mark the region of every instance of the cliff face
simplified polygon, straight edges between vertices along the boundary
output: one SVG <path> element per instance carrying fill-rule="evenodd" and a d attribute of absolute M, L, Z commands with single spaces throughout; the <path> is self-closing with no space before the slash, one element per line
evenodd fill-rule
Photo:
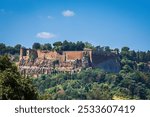
<path fill-rule="evenodd" d="M 113 54 L 109 55 L 94 54 L 93 55 L 93 66 L 99 68 L 100 68 L 107 72 L 113 72 L 118 73 L 119 72 L 121 68 L 119 60 L 117 55 Z"/>
<path fill-rule="evenodd" d="M 114 59 L 109 59 L 105 61 L 99 63 L 94 66 L 102 69 L 108 72 L 113 72 L 118 73 L 119 72 L 121 67 L 120 68 L 120 64 L 117 59 L 113 58 Z"/>

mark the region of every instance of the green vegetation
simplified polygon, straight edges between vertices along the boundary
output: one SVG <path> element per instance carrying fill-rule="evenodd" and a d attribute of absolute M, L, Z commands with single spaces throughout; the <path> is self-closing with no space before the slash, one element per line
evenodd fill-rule
<path fill-rule="evenodd" d="M 37 99 L 38 95 L 38 94 L 32 84 L 31 79 L 27 78 L 23 78 L 19 73 L 18 71 L 17 73 L 17 67 L 13 64 L 11 63 L 9 58 L 7 57 L 9 56 L 0 56 L 0 99 L 7 100 L 17 100 L 15 99 L 22 100 L 20 99 L 26 100 Z"/>
<path fill-rule="evenodd" d="M 100 100 L 117 99 L 150 99 L 150 74 L 148 73 L 144 73 L 136 71 L 131 72 L 127 73 L 116 73 L 118 74 L 111 73 L 107 73 L 99 69 L 87 69 L 89 70 L 84 70 L 79 73 L 72 74 L 63 73 L 65 74 L 47 75 L 43 75 L 37 79 L 33 79 L 33 83 L 37 86 L 40 93 L 40 99 L 82 99 L 87 99 L 91 100 L 96 99 Z"/>
<path fill-rule="evenodd" d="M 0 99 L 60 99 L 66 99 L 64 100 L 73 99 L 89 99 L 87 100 L 94 99 L 104 100 L 113 99 L 150 99 L 150 51 L 145 52 L 141 51 L 136 51 L 132 50 L 128 47 L 123 47 L 120 51 L 118 48 L 112 49 L 108 46 L 103 47 L 99 46 L 94 47 L 93 45 L 87 42 L 83 43 L 84 42 L 70 42 L 66 41 L 62 42 L 58 41 L 52 45 L 48 43 L 46 44 L 34 43 L 32 47 L 34 49 L 48 50 L 65 51 L 72 51 L 83 50 L 84 48 L 88 48 L 92 49 L 95 59 L 102 59 L 102 61 L 109 59 L 111 57 L 116 57 L 121 67 L 119 73 L 113 73 L 104 71 L 98 68 L 86 69 L 86 68 L 79 73 L 70 74 L 66 73 L 62 73 L 49 75 L 43 75 L 38 78 L 24 78 L 19 74 L 15 65 L 10 62 L 8 56 L 0 56 Z M 1 43 L 0 46 L 0 55 L 10 54 L 14 55 L 19 54 L 19 50 L 21 45 L 17 44 L 14 48 Z M 34 55 L 30 57 L 34 60 Z M 58 63 L 54 60 L 54 64 Z M 35 86 L 37 89 L 39 94 L 38 95 Z"/>
<path fill-rule="evenodd" d="M 53 43 L 53 48 L 52 45 L 49 43 L 43 45 L 39 43 L 34 43 L 32 47 L 32 49 L 48 50 L 63 51 L 76 51 L 83 50 L 85 46 L 86 43 L 84 43 L 81 41 L 75 42 L 77 43 L 71 42 L 69 42 L 65 40 L 65 41 L 62 42 L 60 41 Z"/>
<path fill-rule="evenodd" d="M 118 47 L 113 50 L 108 47 L 109 46 L 104 47 L 100 47 L 100 46 L 95 47 L 91 45 L 87 42 L 85 45 L 93 49 L 93 54 L 95 54 L 100 55 L 106 57 L 106 59 L 115 53 L 115 57 L 116 55 L 120 61 L 121 69 L 119 73 L 108 73 L 99 69 L 94 68 L 94 69 L 83 70 L 79 73 L 70 74 L 64 73 L 52 75 L 43 75 L 37 79 L 33 79 L 33 85 L 34 83 L 37 87 L 40 93 L 40 99 L 101 99 L 99 100 L 108 99 L 150 99 L 150 70 L 149 66 L 150 56 L 150 51 L 144 52 L 140 51 L 136 52 L 133 50 L 131 50 L 127 47 L 123 47 L 120 53 Z M 53 45 L 58 47 L 62 46 L 62 43 L 55 43 L 57 44 Z"/>
<path fill-rule="evenodd" d="M 9 54 L 16 55 L 14 54 L 19 54 L 20 52 L 21 45 L 19 44 L 18 44 L 15 46 L 14 47 L 10 46 L 6 46 L 5 44 L 1 43 L 0 44 L 0 55 Z"/>

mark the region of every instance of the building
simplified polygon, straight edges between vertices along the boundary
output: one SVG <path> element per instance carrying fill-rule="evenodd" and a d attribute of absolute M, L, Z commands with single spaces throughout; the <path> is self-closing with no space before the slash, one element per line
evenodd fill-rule
<path fill-rule="evenodd" d="M 35 50 L 23 48 L 21 48 L 20 51 L 19 68 L 20 73 L 26 76 L 31 76 L 36 77 L 42 74 L 49 74 L 61 72 L 70 72 L 68 73 L 79 72 L 83 68 L 91 67 L 92 59 L 92 50 L 88 49 L 86 49 L 82 51 L 65 51 L 59 52 L 55 51 L 39 50 Z"/>

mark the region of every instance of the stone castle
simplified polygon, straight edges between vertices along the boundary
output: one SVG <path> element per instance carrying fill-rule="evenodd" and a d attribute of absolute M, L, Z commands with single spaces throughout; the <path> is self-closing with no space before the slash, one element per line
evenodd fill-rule
<path fill-rule="evenodd" d="M 60 51 L 62 52 L 43 50 L 35 50 L 31 49 L 21 48 L 20 51 L 20 56 L 18 65 L 20 73 L 25 76 L 28 76 L 37 77 L 43 74 L 53 74 L 62 72 L 66 72 L 70 73 L 79 72 L 84 68 L 88 68 L 92 66 L 92 50 L 90 49 L 85 49 L 82 51 Z"/>

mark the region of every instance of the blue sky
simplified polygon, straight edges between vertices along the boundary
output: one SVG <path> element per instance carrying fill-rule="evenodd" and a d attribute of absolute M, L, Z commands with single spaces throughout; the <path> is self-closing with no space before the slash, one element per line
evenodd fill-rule
<path fill-rule="evenodd" d="M 150 1 L 146 0 L 0 0 L 0 43 L 13 46 L 19 43 L 27 47 L 31 47 L 34 42 L 47 43 L 52 43 L 56 41 L 62 41 L 66 40 L 71 41 L 84 41 L 84 42 L 88 41 L 94 45 L 109 46 L 112 48 L 120 48 L 124 46 L 128 46 L 132 49 L 145 51 L 150 50 Z"/>

